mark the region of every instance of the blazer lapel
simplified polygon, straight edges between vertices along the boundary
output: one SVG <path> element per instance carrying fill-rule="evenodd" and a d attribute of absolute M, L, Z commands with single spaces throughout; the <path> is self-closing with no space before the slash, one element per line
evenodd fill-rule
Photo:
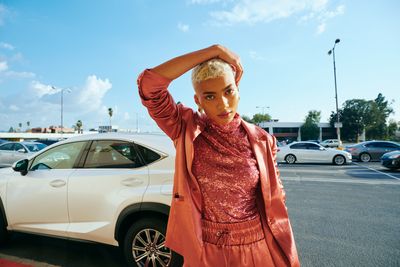
<path fill-rule="evenodd" d="M 268 211 L 271 205 L 271 196 L 270 183 L 268 175 L 268 171 L 266 163 L 266 155 L 267 157 L 266 150 L 267 143 L 266 136 L 262 132 L 258 131 L 255 126 L 246 122 L 242 120 L 242 124 L 247 132 L 251 146 L 252 146 L 253 152 L 256 158 L 260 174 L 260 181 L 261 185 L 262 193 L 264 200 L 266 211 Z"/>

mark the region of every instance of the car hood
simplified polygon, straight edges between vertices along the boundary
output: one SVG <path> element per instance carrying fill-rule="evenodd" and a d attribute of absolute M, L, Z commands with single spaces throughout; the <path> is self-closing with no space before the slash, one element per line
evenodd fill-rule
<path fill-rule="evenodd" d="M 386 158 L 387 157 L 399 155 L 400 157 L 400 150 L 396 150 L 396 151 L 389 152 L 382 155 L 382 158 Z"/>
<path fill-rule="evenodd" d="M 0 168 L 0 179 L 2 175 L 5 174 L 9 174 L 14 172 L 15 171 L 11 168 L 13 167 L 7 167 L 3 168 Z"/>

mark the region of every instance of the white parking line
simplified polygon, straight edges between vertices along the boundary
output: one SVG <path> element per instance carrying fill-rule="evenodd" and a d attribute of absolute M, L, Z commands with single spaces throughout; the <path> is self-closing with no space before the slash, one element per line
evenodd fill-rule
<path fill-rule="evenodd" d="M 390 177 L 391 178 L 395 179 L 400 181 L 400 178 L 395 177 L 395 176 L 385 173 L 369 167 L 367 167 L 363 165 L 361 165 L 357 163 L 354 162 L 352 163 L 365 168 L 376 172 L 382 174 L 383 174 Z"/>
<path fill-rule="evenodd" d="M 324 177 L 315 178 L 295 177 L 287 177 L 283 176 L 280 178 L 284 181 L 308 182 L 317 182 L 334 183 L 338 183 L 359 184 L 380 185 L 400 185 L 400 183 L 396 181 L 390 180 L 370 180 L 364 179 L 366 180 L 354 179 L 339 179 Z"/>

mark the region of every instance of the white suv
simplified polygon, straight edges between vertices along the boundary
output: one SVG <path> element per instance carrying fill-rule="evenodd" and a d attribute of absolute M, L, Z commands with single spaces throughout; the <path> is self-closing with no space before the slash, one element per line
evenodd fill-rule
<path fill-rule="evenodd" d="M 112 133 L 114 134 L 92 134 L 71 138 L 48 147 L 27 159 L 16 162 L 12 168 L 0 169 L 0 243 L 6 242 L 8 231 L 19 231 L 67 238 L 93 241 L 122 247 L 128 266 L 178 266 L 182 264 L 182 257 L 165 247 L 165 234 L 172 192 L 175 152 L 172 142 L 164 135 L 137 135 Z"/>
<path fill-rule="evenodd" d="M 342 142 L 337 139 L 327 139 L 323 141 L 319 144 L 322 146 L 327 147 L 340 147 L 342 144 Z"/>

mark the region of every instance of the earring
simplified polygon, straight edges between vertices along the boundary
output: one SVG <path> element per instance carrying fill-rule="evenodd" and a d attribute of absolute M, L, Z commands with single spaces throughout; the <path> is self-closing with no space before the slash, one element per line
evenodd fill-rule
<path fill-rule="evenodd" d="M 199 107 L 198 108 L 198 112 L 201 113 L 203 112 L 203 109 Z"/>

